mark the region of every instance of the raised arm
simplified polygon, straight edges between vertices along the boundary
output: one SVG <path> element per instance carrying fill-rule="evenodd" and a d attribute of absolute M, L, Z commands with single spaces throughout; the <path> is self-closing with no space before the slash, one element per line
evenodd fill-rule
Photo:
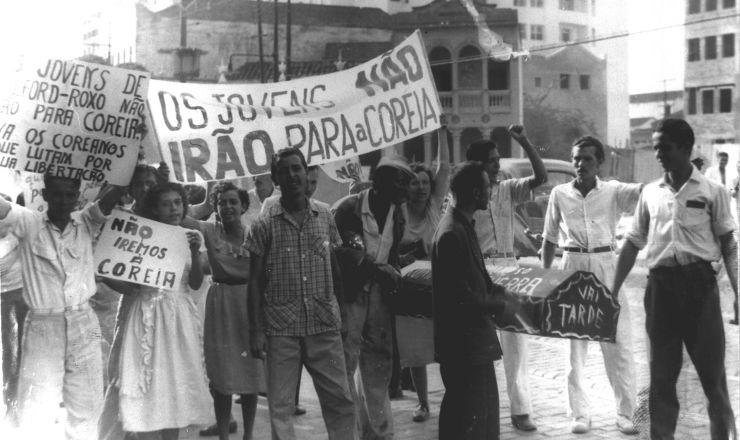
<path fill-rule="evenodd" d="M 105 215 L 109 215 L 113 209 L 127 192 L 128 188 L 124 186 L 108 184 L 101 189 L 96 198 L 101 211 Z"/>
<path fill-rule="evenodd" d="M 11 203 L 6 200 L 2 197 L 0 197 L 0 220 L 5 219 L 9 213 L 11 209 Z"/>
<path fill-rule="evenodd" d="M 200 288 L 204 277 L 200 255 L 202 243 L 202 237 L 200 233 L 195 231 L 189 230 L 186 234 L 189 244 L 191 255 L 191 267 L 189 275 L 189 285 L 191 289 L 196 290 Z"/>
<path fill-rule="evenodd" d="M 434 173 L 434 192 L 433 197 L 441 203 L 448 192 L 451 169 L 447 136 L 448 132 L 446 126 L 442 125 L 437 131 L 438 142 L 437 161 L 437 167 Z"/>
<path fill-rule="evenodd" d="M 529 141 L 524 131 L 524 127 L 520 125 L 511 125 L 509 128 L 509 132 L 512 138 L 516 140 L 526 152 L 529 158 L 535 175 L 530 180 L 530 188 L 534 189 L 547 181 L 547 170 L 542 160 L 533 145 Z"/>

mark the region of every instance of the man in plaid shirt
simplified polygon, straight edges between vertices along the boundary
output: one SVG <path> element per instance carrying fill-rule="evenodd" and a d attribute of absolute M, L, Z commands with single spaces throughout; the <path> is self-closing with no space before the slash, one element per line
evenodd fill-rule
<path fill-rule="evenodd" d="M 348 384 L 341 335 L 341 319 L 332 270 L 333 248 L 339 244 L 340 238 L 332 216 L 327 207 L 317 205 L 306 196 L 307 166 L 304 156 L 299 150 L 290 148 L 279 151 L 273 156 L 271 172 L 273 181 L 279 185 L 282 191 L 280 202 L 273 205 L 254 222 L 246 238 L 246 245 L 251 255 L 251 278 L 249 287 L 250 344 L 254 355 L 267 360 L 267 389 L 273 439 L 295 439 L 295 434 L 292 420 L 296 385 L 303 363 L 312 376 L 330 439 L 356 439 L 354 407 Z"/>

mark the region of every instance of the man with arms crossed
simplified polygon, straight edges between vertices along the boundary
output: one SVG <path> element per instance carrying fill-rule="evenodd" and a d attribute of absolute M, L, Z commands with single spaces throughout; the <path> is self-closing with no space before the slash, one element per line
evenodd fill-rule
<path fill-rule="evenodd" d="M 558 242 L 564 251 L 561 269 L 591 271 L 605 286 L 610 286 L 616 265 L 616 255 L 614 251 L 616 226 L 620 213 L 632 210 L 642 188 L 642 184 L 628 184 L 615 181 L 601 181 L 598 177 L 600 166 L 605 161 L 604 148 L 598 139 L 587 136 L 575 141 L 572 150 L 572 161 L 578 175 L 573 181 L 556 186 L 551 192 L 544 223 L 542 262 L 544 269 L 551 266 Z M 632 422 L 636 393 L 634 361 L 631 352 L 629 307 L 627 299 L 620 301 L 620 312 L 617 326 L 616 343 L 601 343 L 605 368 L 617 402 L 617 427 L 622 433 L 631 435 L 638 434 Z M 588 347 L 588 340 L 570 340 L 570 367 L 567 390 L 573 419 L 572 432 L 578 434 L 590 431 L 589 403 L 584 387 L 585 365 Z"/>
<path fill-rule="evenodd" d="M 647 248 L 646 260 L 650 271 L 645 294 L 646 328 L 650 342 L 650 436 L 652 440 L 673 439 L 679 410 L 676 383 L 682 367 L 682 349 L 684 345 L 695 367 L 708 401 L 711 436 L 713 440 L 736 438 L 733 412 L 729 400 L 725 368 L 725 338 L 716 279 L 711 263 L 723 258 L 732 287 L 737 291 L 737 244 L 733 234 L 735 226 L 730 213 L 729 192 L 719 184 L 708 179 L 692 166 L 690 159 L 695 134 L 687 122 L 679 119 L 666 119 L 659 122 L 652 136 L 656 157 L 666 172 L 662 178 L 646 185 L 636 207 L 634 221 L 619 258 L 612 292 L 616 295 L 635 262 L 639 249 Z"/>

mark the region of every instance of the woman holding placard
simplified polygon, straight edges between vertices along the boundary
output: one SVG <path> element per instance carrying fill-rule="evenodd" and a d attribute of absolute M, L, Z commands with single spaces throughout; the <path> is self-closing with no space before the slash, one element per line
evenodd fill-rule
<path fill-rule="evenodd" d="M 244 440 L 251 439 L 259 392 L 264 392 L 266 388 L 264 366 L 261 360 L 253 357 L 250 351 L 246 294 L 249 277 L 249 252 L 244 246 L 245 228 L 240 219 L 249 206 L 249 194 L 228 181 L 214 187 L 211 196 L 214 211 L 219 215 L 216 223 L 198 222 L 198 227 L 203 234 L 210 264 L 213 282 L 208 292 L 206 303 L 204 338 L 204 347 L 207 371 L 214 403 L 219 440 L 228 440 L 232 398 L 232 394 L 240 394 L 244 427 Z"/>
<path fill-rule="evenodd" d="M 190 258 L 183 271 L 181 284 L 177 290 L 165 290 L 140 285 L 124 325 L 120 364 L 120 414 L 124 431 L 136 432 L 139 439 L 158 438 L 177 439 L 180 428 L 210 423 L 207 380 L 204 367 L 199 316 L 193 295 L 203 282 L 203 273 L 200 261 L 202 238 L 200 232 L 183 229 L 181 237 L 172 238 L 187 240 L 190 246 Z M 174 226 L 179 226 L 187 210 L 187 200 L 182 186 L 174 183 L 163 183 L 155 186 L 147 192 L 141 212 L 145 217 Z"/>

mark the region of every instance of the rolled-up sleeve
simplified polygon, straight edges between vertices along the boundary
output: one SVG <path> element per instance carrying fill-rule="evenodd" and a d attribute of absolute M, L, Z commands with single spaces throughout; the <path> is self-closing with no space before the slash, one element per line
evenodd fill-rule
<path fill-rule="evenodd" d="M 649 230 L 650 216 L 646 198 L 650 195 L 644 190 L 640 195 L 635 208 L 632 226 L 625 237 L 628 240 L 639 249 L 643 249 L 647 243 L 647 238 Z"/>
<path fill-rule="evenodd" d="M 720 190 L 716 192 L 712 209 L 712 229 L 715 236 L 720 237 L 735 230 L 735 223 L 731 213 L 731 209 L 730 196 L 728 191 L 724 190 L 724 188 L 720 188 Z"/>
<path fill-rule="evenodd" d="M 24 237 L 27 233 L 28 228 L 27 227 L 29 220 L 35 215 L 34 212 L 29 209 L 11 202 L 11 208 L 6 217 L 0 220 L 0 237 L 4 237 L 9 234 L 13 234 L 20 239 Z"/>
<path fill-rule="evenodd" d="M 524 178 L 508 179 L 501 182 L 501 185 L 505 185 L 509 187 L 511 198 L 513 203 L 518 203 L 523 202 L 529 200 L 531 188 L 530 184 L 531 178 Z"/>
<path fill-rule="evenodd" d="M 244 244 L 247 250 L 252 253 L 261 256 L 265 255 L 266 250 L 269 238 L 269 226 L 267 223 L 268 218 L 267 215 L 260 215 L 252 224 L 245 237 Z"/>
<path fill-rule="evenodd" d="M 643 183 L 623 183 L 619 182 L 617 187 L 616 196 L 617 207 L 620 213 L 633 213 L 637 200 L 638 200 L 643 187 Z"/>

